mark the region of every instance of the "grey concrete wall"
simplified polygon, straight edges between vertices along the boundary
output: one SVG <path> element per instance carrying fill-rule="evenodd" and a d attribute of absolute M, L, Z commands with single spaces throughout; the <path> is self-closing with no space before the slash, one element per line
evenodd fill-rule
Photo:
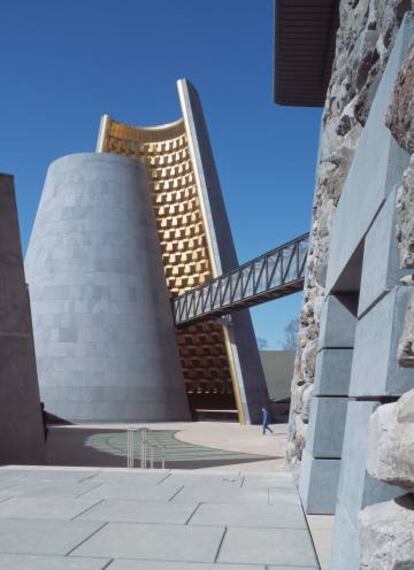
<path fill-rule="evenodd" d="M 145 167 L 133 159 L 109 154 L 76 154 L 56 160 L 49 168 L 33 230 L 26 259 L 26 269 L 32 300 L 33 321 L 41 396 L 49 412 L 66 419 L 80 421 L 157 421 L 189 418 L 188 407 L 178 355 L 170 305 L 161 263 L 161 257 Z"/>
<path fill-rule="evenodd" d="M 237 267 L 238 263 L 230 227 L 222 194 L 202 108 L 197 92 L 190 82 L 183 80 L 178 81 L 179 96 L 183 115 L 191 142 L 193 153 L 194 166 L 198 174 L 205 220 L 209 228 L 209 238 L 217 274 L 229 271 Z M 261 407 L 268 397 L 265 380 L 249 311 L 245 310 L 234 314 L 231 318 L 231 323 L 229 332 L 240 394 L 244 409 L 246 420 L 255 423 L 259 422 L 261 418 Z"/>
<path fill-rule="evenodd" d="M 290 389 L 294 366 L 295 351 L 273 350 L 260 350 L 260 357 L 264 372 L 270 400 L 282 400 L 290 398 Z"/>
<path fill-rule="evenodd" d="M 361 283 L 361 291 L 358 308 L 359 318 L 366 312 L 395 286 L 405 274 L 409 274 L 410 270 L 400 268 L 399 254 L 396 231 L 397 224 L 396 215 L 396 199 L 397 189 L 395 188 L 387 198 L 370 228 L 364 240 L 364 250 Z"/>
<path fill-rule="evenodd" d="M 34 351 L 29 297 L 26 286 L 15 198 L 13 176 L 0 174 L 0 436 L 0 464 L 42 464 L 45 460 L 45 447 Z"/>

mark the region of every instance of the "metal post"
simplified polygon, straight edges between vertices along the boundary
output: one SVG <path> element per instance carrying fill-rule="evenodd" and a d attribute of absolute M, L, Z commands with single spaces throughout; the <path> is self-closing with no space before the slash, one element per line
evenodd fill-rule
<path fill-rule="evenodd" d="M 150 451 L 151 449 L 150 464 L 150 468 L 153 469 L 154 467 L 154 446 L 151 446 Z"/>
<path fill-rule="evenodd" d="M 129 429 L 128 427 L 126 432 L 127 440 L 127 468 L 129 468 L 130 464 L 130 438 Z"/>
<path fill-rule="evenodd" d="M 128 428 L 127 431 L 127 468 L 131 469 L 134 468 L 134 438 L 135 428 Z"/>
<path fill-rule="evenodd" d="M 160 445 L 159 446 L 160 454 L 161 468 L 164 469 L 165 469 L 165 450 L 164 446 Z"/>
<path fill-rule="evenodd" d="M 146 428 L 142 428 L 140 429 L 140 433 L 141 439 L 140 437 L 141 451 L 141 468 L 146 469 L 147 467 L 147 449 L 148 433 L 148 429 Z"/>

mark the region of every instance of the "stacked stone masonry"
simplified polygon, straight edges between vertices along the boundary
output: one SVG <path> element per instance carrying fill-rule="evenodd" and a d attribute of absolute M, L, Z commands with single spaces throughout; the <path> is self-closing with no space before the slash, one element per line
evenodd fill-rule
<path fill-rule="evenodd" d="M 360 514 L 361 568 L 369 570 L 396 570 L 402 568 L 414 568 L 414 390 L 409 390 L 397 402 L 381 405 L 370 418 L 367 469 L 372 477 L 408 493 L 396 499 L 366 507 Z M 399 339 L 398 354 L 398 362 L 401 367 L 406 367 L 412 378 L 414 359 L 413 341 L 414 335 L 414 318 L 413 293 L 410 286 L 414 283 L 412 272 L 414 265 L 414 169 L 413 165 L 414 139 L 413 107 L 414 103 L 414 36 L 413 43 L 402 65 L 397 77 L 386 119 L 386 123 L 398 143 L 411 157 L 398 189 L 396 211 L 397 215 L 396 230 L 399 248 L 400 267 L 405 270 L 411 270 L 411 274 L 403 276 L 401 281 L 406 289 L 405 320 L 404 327 Z"/>
<path fill-rule="evenodd" d="M 414 29 L 413 3 L 409 1 L 344 1 L 340 3 L 340 27 L 338 31 L 336 55 L 322 121 L 313 218 L 298 349 L 292 386 L 292 405 L 288 455 L 292 462 L 302 459 L 299 488 L 307 513 L 336 513 L 331 570 L 356 570 L 362 568 L 389 570 L 414 567 L 414 534 L 407 526 L 412 520 L 412 498 L 401 495 L 412 488 L 412 411 L 399 413 L 401 405 L 386 403 L 407 393 L 414 385 L 413 371 L 405 367 L 413 365 L 414 305 L 411 291 L 414 250 L 412 152 L 413 51 Z M 406 410 L 412 410 L 412 398 L 406 395 L 401 399 Z"/>
<path fill-rule="evenodd" d="M 327 267 L 334 215 L 360 136 L 364 129 L 371 105 L 398 31 L 405 13 L 414 8 L 411 0 L 340 0 L 340 25 L 337 36 L 336 54 L 322 119 L 316 184 L 311 231 L 311 242 L 309 251 L 298 347 L 292 384 L 292 409 L 289 433 L 288 457 L 293 462 L 300 460 L 305 445 L 309 416 L 309 408 L 315 377 L 315 369 L 321 313 L 325 291 Z"/>

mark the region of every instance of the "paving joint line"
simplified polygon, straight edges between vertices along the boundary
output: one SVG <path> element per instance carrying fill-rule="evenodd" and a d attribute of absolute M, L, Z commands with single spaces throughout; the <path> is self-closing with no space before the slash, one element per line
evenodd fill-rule
<path fill-rule="evenodd" d="M 182 484 L 180 488 L 173 494 L 167 502 L 172 502 L 175 497 L 184 489 L 184 484 Z"/>
<path fill-rule="evenodd" d="M 185 523 L 185 525 L 189 525 L 188 524 L 193 517 L 196 512 L 203 503 L 201 502 L 199 502 L 194 509 Z"/>
<path fill-rule="evenodd" d="M 79 483 L 90 480 L 90 479 L 94 479 L 96 477 L 100 474 L 102 470 L 97 470 L 99 471 L 95 471 L 89 475 L 81 478 L 79 481 Z"/>
<path fill-rule="evenodd" d="M 165 477 L 160 480 L 156 485 L 157 486 L 161 485 L 163 483 L 169 478 L 170 478 L 171 474 L 171 471 L 167 473 Z"/>
<path fill-rule="evenodd" d="M 103 498 L 92 505 L 88 507 L 79 513 L 78 513 L 73 517 L 70 520 L 72 521 L 79 517 L 90 510 L 97 506 L 99 504 L 106 501 L 105 500 L 104 498 Z"/>
<path fill-rule="evenodd" d="M 109 562 L 102 567 L 102 570 L 105 570 L 110 567 L 110 564 L 111 566 L 114 561 L 115 563 L 115 559 L 113 558 L 112 557 L 110 561 L 109 559 Z"/>
<path fill-rule="evenodd" d="M 297 492 L 299 497 L 299 502 L 305 522 L 307 530 L 315 557 L 316 567 L 319 570 L 322 568 L 316 547 L 310 527 L 310 525 L 307 518 L 305 510 L 303 506 L 301 498 L 297 488 Z"/>
<path fill-rule="evenodd" d="M 75 496 L 74 499 L 77 499 L 89 493 L 90 492 L 94 491 L 103 485 L 103 483 L 98 483 L 97 485 L 92 488 L 87 490 L 88 491 L 84 491 L 78 495 Z"/>
<path fill-rule="evenodd" d="M 227 525 L 224 529 L 223 535 L 222 536 L 215 556 L 214 563 L 217 563 L 217 561 L 219 557 L 224 540 L 227 533 L 228 528 Z"/>
<path fill-rule="evenodd" d="M 89 535 L 73 548 L 67 552 L 64 556 L 69 557 L 72 553 L 73 552 L 85 543 L 96 534 L 106 526 L 110 523 L 106 522 L 103 524 L 93 532 Z"/>

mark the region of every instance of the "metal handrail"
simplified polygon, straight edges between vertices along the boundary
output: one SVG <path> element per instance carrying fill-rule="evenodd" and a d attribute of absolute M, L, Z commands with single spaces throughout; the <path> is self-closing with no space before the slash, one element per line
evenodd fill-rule
<path fill-rule="evenodd" d="M 160 462 L 160 468 L 165 469 L 166 461 L 166 447 L 158 443 L 153 444 L 149 443 L 148 432 L 153 431 L 146 427 L 137 428 L 137 427 L 131 426 L 127 428 L 127 468 L 131 469 L 135 468 L 135 435 L 138 431 L 140 439 L 140 469 L 147 469 L 149 462 L 150 469 L 154 469 L 156 464 L 156 450 L 159 449 Z"/>

